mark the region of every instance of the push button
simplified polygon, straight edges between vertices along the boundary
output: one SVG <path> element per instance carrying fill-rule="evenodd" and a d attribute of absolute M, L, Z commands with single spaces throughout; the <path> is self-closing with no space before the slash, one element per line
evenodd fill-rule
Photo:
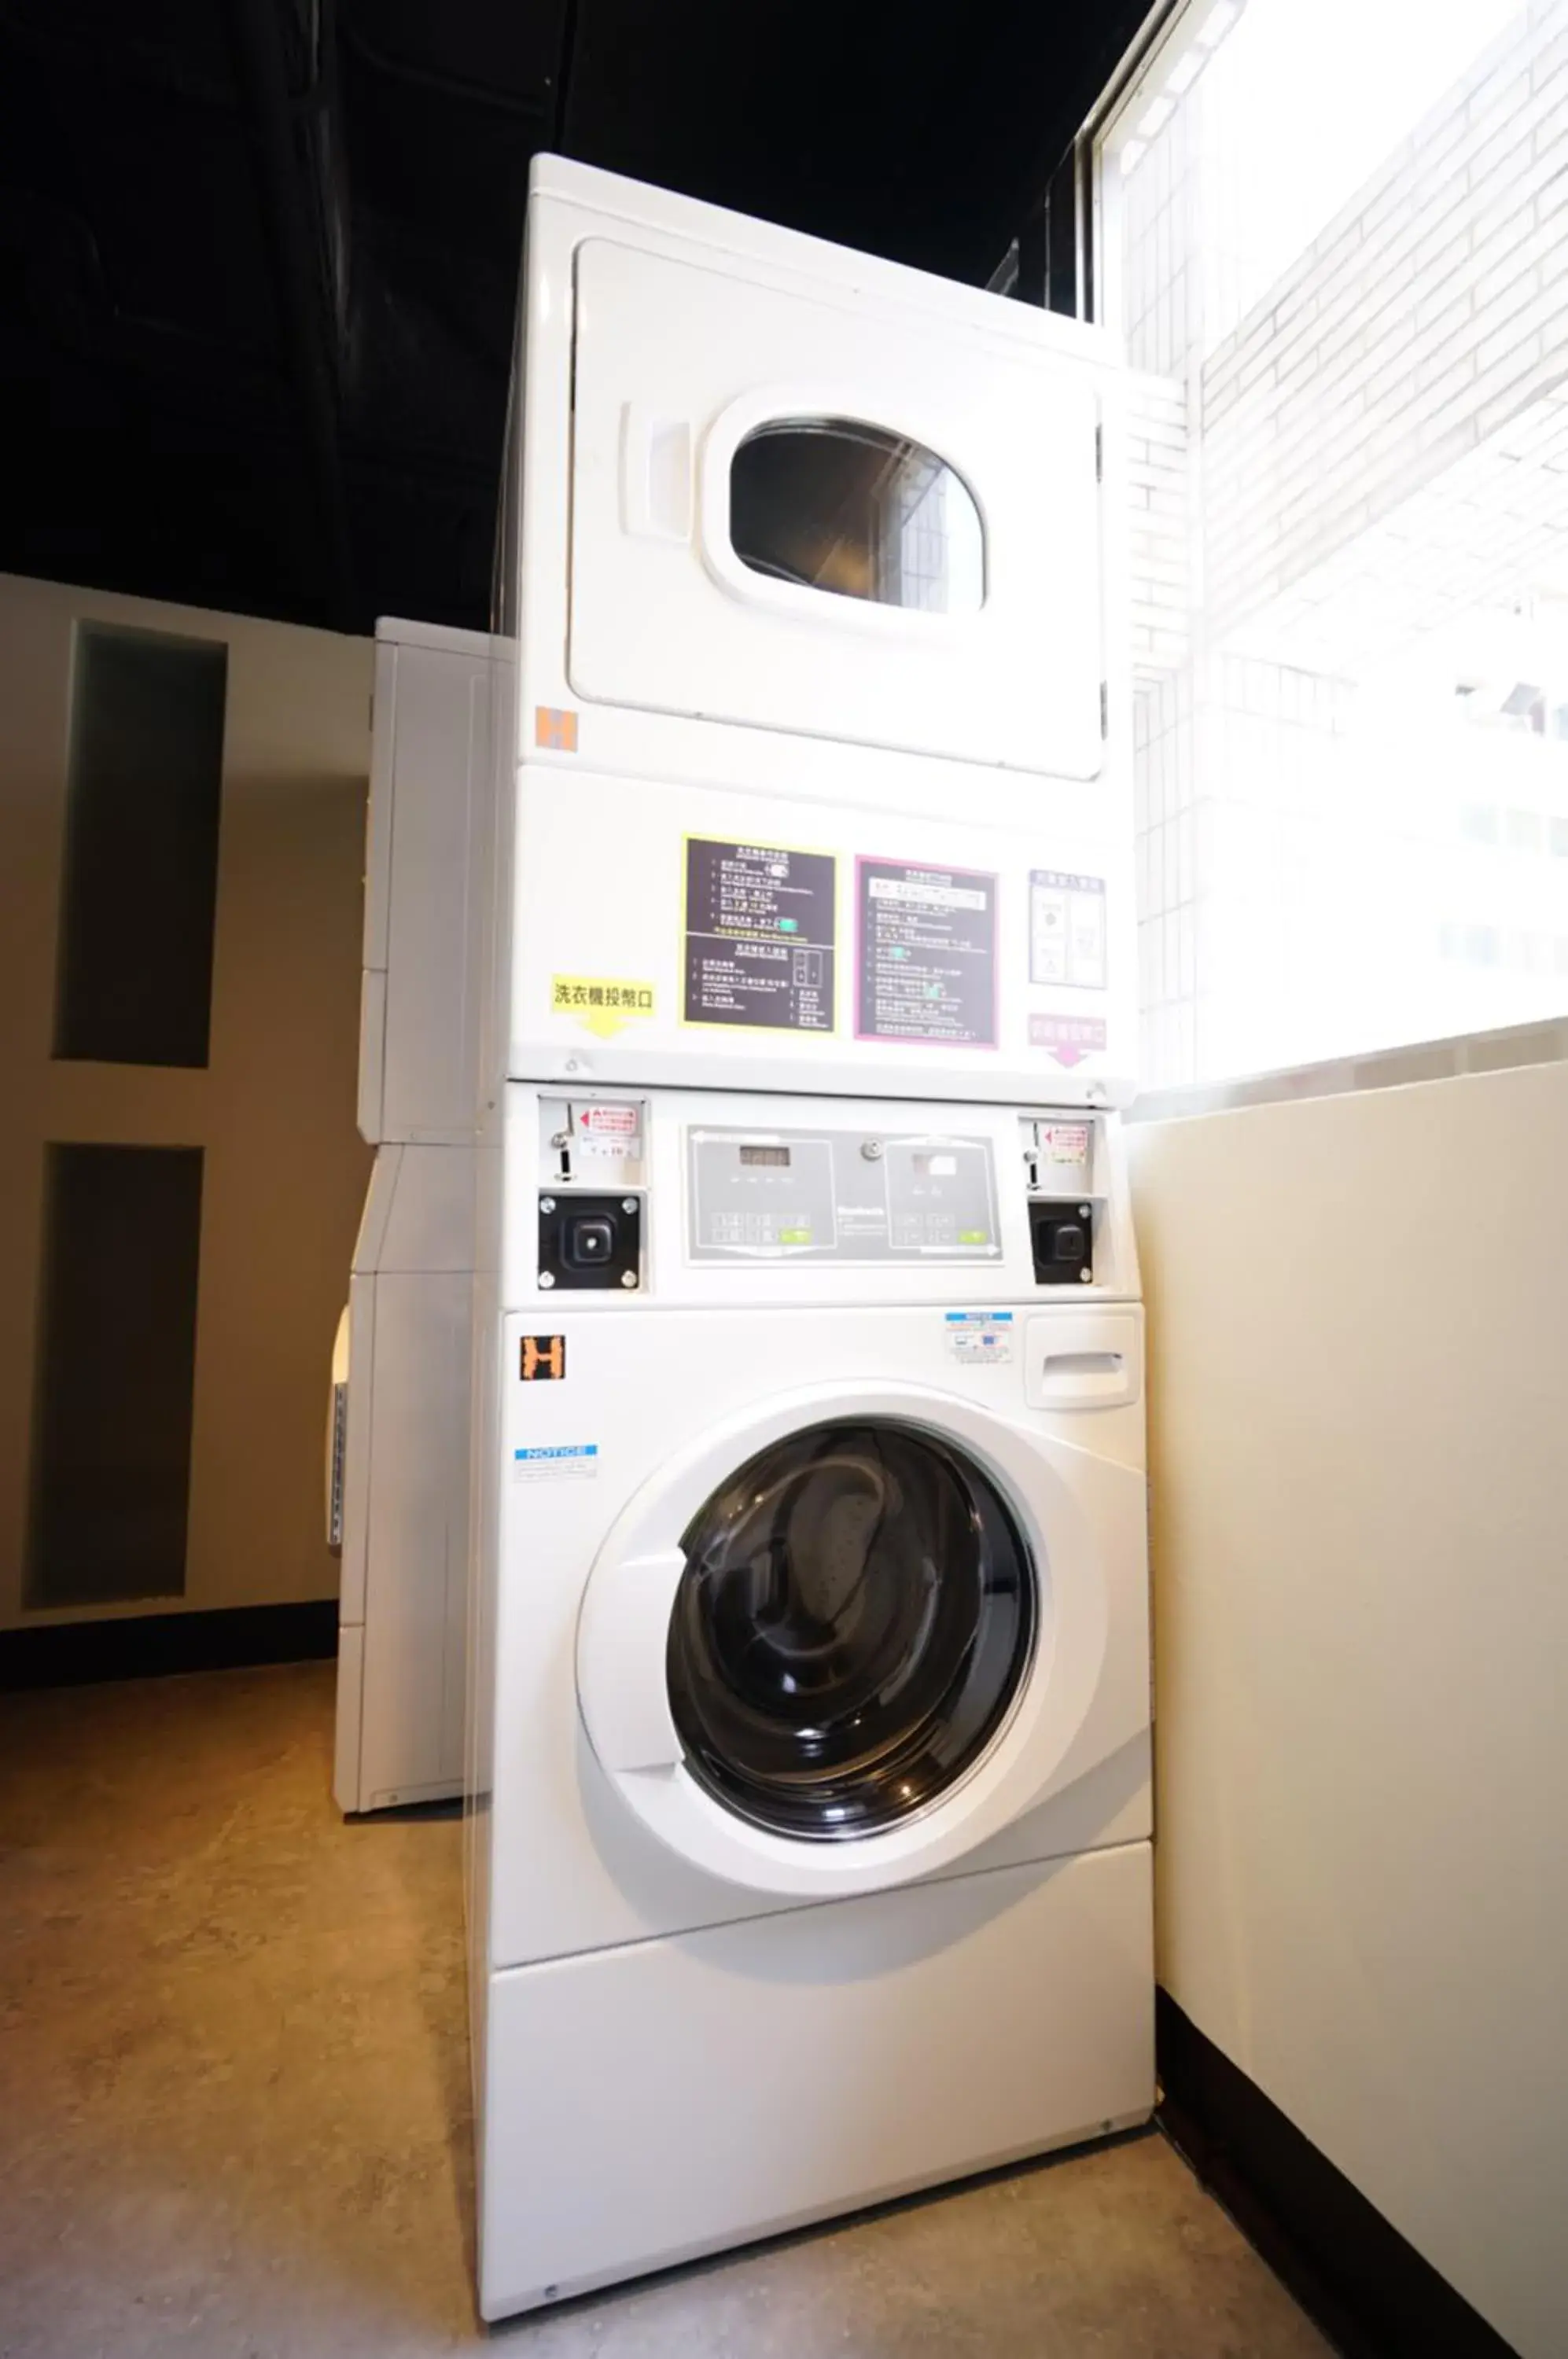
<path fill-rule="evenodd" d="M 632 1294 L 641 1288 L 642 1196 L 546 1189 L 539 1198 L 539 1282 L 541 1288 L 614 1288 Z"/>
<path fill-rule="evenodd" d="M 615 1238 L 613 1223 L 608 1217 L 595 1214 L 569 1216 L 564 1223 L 563 1245 L 564 1258 L 576 1268 L 593 1268 L 607 1266 L 614 1256 Z"/>
<path fill-rule="evenodd" d="M 1094 1222 L 1092 1207 L 1080 1203 L 1062 1203 L 1033 1200 L 1029 1206 L 1036 1283 L 1050 1286 L 1094 1284 Z"/>

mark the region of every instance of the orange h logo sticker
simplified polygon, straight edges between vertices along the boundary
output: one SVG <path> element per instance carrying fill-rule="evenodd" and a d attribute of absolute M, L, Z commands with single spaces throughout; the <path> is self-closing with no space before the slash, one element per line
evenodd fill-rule
<path fill-rule="evenodd" d="M 543 1336 L 524 1336 L 521 1346 L 521 1377 L 524 1382 L 563 1379 L 565 1372 L 565 1340 L 562 1334 Z"/>
<path fill-rule="evenodd" d="M 536 745 L 543 749 L 576 753 L 578 746 L 578 715 L 574 711 L 537 706 L 535 714 Z"/>

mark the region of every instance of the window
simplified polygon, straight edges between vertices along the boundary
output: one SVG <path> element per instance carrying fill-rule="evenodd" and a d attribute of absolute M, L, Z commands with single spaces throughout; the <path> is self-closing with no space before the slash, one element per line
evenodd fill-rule
<path fill-rule="evenodd" d="M 874 603 L 938 613 L 977 612 L 984 597 L 983 527 L 978 508 L 963 481 L 942 459 L 918 443 L 859 421 L 826 418 L 778 419 L 755 430 L 737 447 L 731 466 L 731 534 L 735 551 L 746 568 L 764 576 Z"/>
<path fill-rule="evenodd" d="M 1135 758 L 1141 849 L 1145 1085 L 1212 1081 L 1568 1013 L 1553 945 L 1568 929 L 1568 410 L 1557 384 L 1568 339 L 1568 277 L 1547 276 L 1542 260 L 1568 240 L 1568 82 L 1547 55 L 1558 19 L 1503 0 L 1458 0 L 1438 12 L 1410 0 L 1191 0 L 1094 136 L 1101 198 L 1099 307 L 1145 377 L 1148 433 L 1132 453 L 1141 502 L 1133 560 L 1160 589 L 1137 614 Z"/>

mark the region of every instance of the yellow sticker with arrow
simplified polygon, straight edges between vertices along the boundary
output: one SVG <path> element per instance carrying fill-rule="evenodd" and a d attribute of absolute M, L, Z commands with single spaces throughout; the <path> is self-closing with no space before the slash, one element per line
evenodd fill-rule
<path fill-rule="evenodd" d="M 629 1023 L 651 1017 L 655 1012 L 655 992 L 650 983 L 619 978 L 555 974 L 552 979 L 552 1011 L 572 1017 L 601 1038 L 609 1038 Z"/>

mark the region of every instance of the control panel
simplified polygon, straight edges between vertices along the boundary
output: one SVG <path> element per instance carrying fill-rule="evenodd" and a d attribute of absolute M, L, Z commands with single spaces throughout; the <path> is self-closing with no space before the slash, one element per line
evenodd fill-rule
<path fill-rule="evenodd" d="M 528 1292 L 642 1300 L 717 1302 L 732 1298 L 723 1273 L 750 1273 L 763 1295 L 789 1297 L 784 1272 L 821 1270 L 822 1299 L 849 1299 L 864 1281 L 868 1300 L 897 1298 L 908 1272 L 913 1299 L 1016 1299 L 1032 1289 L 1060 1303 L 1067 1292 L 1116 1295 L 1137 1289 L 1137 1262 L 1112 1118 L 1099 1113 L 867 1100 L 854 1103 L 776 1094 L 659 1090 L 626 1094 L 592 1090 L 526 1093 L 536 1160 L 528 1195 L 530 1236 L 520 1275 Z"/>
<path fill-rule="evenodd" d="M 868 1263 L 987 1260 L 1001 1252 L 992 1143 L 984 1136 L 816 1127 L 755 1130 L 694 1125 L 688 1133 L 688 1253 L 696 1264 L 758 1257 Z"/>

